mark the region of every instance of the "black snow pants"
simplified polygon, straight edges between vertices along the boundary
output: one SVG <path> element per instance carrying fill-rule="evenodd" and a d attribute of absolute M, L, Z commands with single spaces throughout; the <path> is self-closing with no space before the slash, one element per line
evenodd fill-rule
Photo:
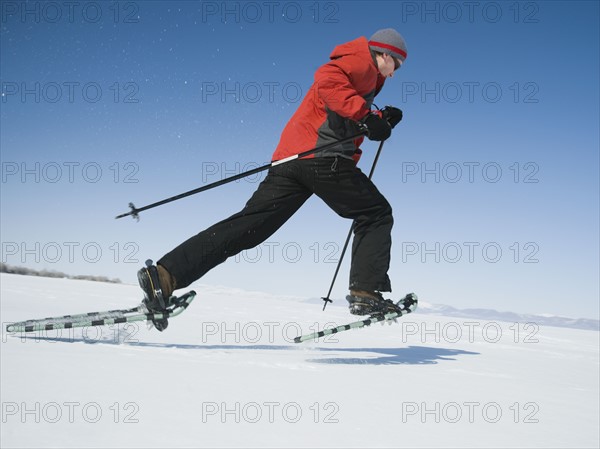
<path fill-rule="evenodd" d="M 226 259 L 244 250 L 258 246 L 278 230 L 303 204 L 313 194 L 318 195 L 337 215 L 354 220 L 354 233 L 349 288 L 360 290 L 391 291 L 391 284 L 387 273 L 390 261 L 392 219 L 392 210 L 390 204 L 361 170 L 357 168 L 352 160 L 339 157 L 317 157 L 310 159 L 300 159 L 272 167 L 253 195 L 241 211 L 195 235 L 161 258 L 158 263 L 166 268 L 175 279 L 177 288 L 186 287 Z"/>

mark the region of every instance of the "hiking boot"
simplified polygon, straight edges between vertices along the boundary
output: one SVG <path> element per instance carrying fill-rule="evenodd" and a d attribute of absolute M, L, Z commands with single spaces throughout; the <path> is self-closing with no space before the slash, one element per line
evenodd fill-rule
<path fill-rule="evenodd" d="M 350 294 L 346 296 L 349 306 L 350 313 L 356 315 L 373 315 L 393 313 L 399 311 L 399 307 L 392 301 L 388 299 L 384 299 L 381 293 L 374 291 L 354 290 L 350 290 Z"/>
<path fill-rule="evenodd" d="M 161 312 L 166 310 L 170 304 L 169 301 L 175 287 L 175 281 L 165 268 L 162 265 L 154 266 L 152 260 L 146 260 L 146 267 L 139 270 L 137 274 L 140 287 L 142 288 L 145 297 L 143 302 L 151 312 Z"/>

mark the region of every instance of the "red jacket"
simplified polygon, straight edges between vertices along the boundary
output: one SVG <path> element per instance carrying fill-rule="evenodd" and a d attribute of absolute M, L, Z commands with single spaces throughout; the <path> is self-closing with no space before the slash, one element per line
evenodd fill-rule
<path fill-rule="evenodd" d="M 279 143 L 272 157 L 273 162 L 299 153 L 358 133 L 359 131 L 355 123 L 365 117 L 370 111 L 373 100 L 384 84 L 384 78 L 380 74 L 366 38 L 362 37 L 337 46 L 330 55 L 331 61 L 323 65 L 316 71 L 313 83 L 299 107 L 283 130 Z M 336 155 L 351 158 L 363 139 L 360 138 L 317 154 L 317 157 Z"/>

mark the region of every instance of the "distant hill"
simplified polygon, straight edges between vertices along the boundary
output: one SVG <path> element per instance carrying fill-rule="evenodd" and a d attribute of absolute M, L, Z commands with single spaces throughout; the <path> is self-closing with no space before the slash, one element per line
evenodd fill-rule
<path fill-rule="evenodd" d="M 420 307 L 419 312 L 424 313 L 451 317 L 472 318 L 510 322 L 529 322 L 541 325 L 589 330 L 600 331 L 600 321 L 598 320 L 583 318 L 575 318 L 556 316 L 525 314 L 510 312 L 503 312 L 490 309 L 480 309 L 476 308 L 470 309 L 457 309 L 448 305 L 424 305 L 424 307 Z"/>

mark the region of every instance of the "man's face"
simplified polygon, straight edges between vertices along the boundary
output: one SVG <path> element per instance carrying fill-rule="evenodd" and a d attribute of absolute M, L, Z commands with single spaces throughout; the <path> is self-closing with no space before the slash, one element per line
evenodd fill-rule
<path fill-rule="evenodd" d="M 377 60 L 378 68 L 381 74 L 384 78 L 388 78 L 393 76 L 394 72 L 401 67 L 402 63 L 401 61 L 387 54 L 381 54 L 383 55 L 378 55 Z"/>

